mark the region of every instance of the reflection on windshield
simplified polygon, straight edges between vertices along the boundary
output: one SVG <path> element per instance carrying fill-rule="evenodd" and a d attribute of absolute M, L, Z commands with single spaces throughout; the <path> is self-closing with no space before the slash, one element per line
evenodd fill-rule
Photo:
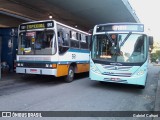
<path fill-rule="evenodd" d="M 47 31 L 40 31 L 24 32 L 20 33 L 19 42 L 19 47 L 18 54 L 32 55 L 35 54 L 39 55 L 40 54 L 46 55 L 51 54 L 55 54 L 56 52 L 56 48 L 57 47 L 52 47 L 53 41 L 54 41 L 56 40 L 52 38 L 55 38 L 53 30 L 49 30 Z M 54 46 L 56 46 L 56 43 L 54 43 Z M 53 48 L 53 50 L 51 49 Z"/>
<path fill-rule="evenodd" d="M 130 34 L 111 34 L 95 35 L 93 41 L 92 49 L 92 53 L 91 57 L 94 59 L 100 60 L 104 60 L 110 62 L 115 62 L 132 63 L 136 63 L 143 62 L 145 61 L 147 56 L 146 51 L 147 53 L 146 40 L 146 36 L 144 35 L 138 34 L 134 34 L 128 33 Z"/>

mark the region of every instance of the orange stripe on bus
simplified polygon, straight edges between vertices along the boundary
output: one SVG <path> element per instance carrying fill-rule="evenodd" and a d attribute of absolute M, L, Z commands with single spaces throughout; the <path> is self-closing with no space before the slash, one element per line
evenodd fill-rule
<path fill-rule="evenodd" d="M 57 77 L 68 75 L 68 70 L 70 65 L 57 65 Z M 78 69 L 74 72 L 78 73 L 87 72 L 89 71 L 89 64 L 77 64 L 77 66 L 74 66 Z"/>
<path fill-rule="evenodd" d="M 64 76 L 68 74 L 69 65 L 57 65 L 57 77 Z"/>
<path fill-rule="evenodd" d="M 89 64 L 77 64 L 77 73 L 86 72 L 90 71 L 89 70 Z"/>

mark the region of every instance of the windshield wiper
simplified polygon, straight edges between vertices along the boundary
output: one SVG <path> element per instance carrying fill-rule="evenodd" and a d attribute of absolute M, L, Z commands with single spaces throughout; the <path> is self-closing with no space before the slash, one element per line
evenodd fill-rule
<path fill-rule="evenodd" d="M 114 42 L 108 33 L 107 32 L 105 33 L 112 44 L 113 46 L 114 44 Z"/>
<path fill-rule="evenodd" d="M 129 32 L 123 41 L 120 45 L 121 46 L 123 46 L 126 41 L 132 33 L 133 32 Z"/>

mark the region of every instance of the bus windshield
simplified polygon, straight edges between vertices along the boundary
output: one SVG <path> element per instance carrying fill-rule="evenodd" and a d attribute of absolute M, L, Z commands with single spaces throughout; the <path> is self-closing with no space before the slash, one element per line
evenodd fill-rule
<path fill-rule="evenodd" d="M 47 55 L 54 54 L 56 53 L 56 46 L 55 35 L 53 30 L 45 30 L 43 31 L 31 31 L 21 32 L 19 35 L 19 43 L 18 54 L 23 55 Z M 51 47 L 54 45 L 55 47 Z"/>
<path fill-rule="evenodd" d="M 101 61 L 112 62 L 131 63 L 138 63 L 145 62 L 145 61 L 147 57 L 147 50 L 146 46 L 147 42 L 147 39 L 146 35 L 135 33 L 105 33 L 107 34 L 103 34 L 95 35 L 93 36 L 93 40 L 91 56 L 93 60 L 97 60 Z"/>

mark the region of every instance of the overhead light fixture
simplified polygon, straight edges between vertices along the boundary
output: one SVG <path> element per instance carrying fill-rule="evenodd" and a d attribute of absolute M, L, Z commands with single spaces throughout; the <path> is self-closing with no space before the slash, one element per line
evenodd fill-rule
<path fill-rule="evenodd" d="M 53 18 L 52 14 L 49 14 L 49 19 L 52 19 Z"/>

